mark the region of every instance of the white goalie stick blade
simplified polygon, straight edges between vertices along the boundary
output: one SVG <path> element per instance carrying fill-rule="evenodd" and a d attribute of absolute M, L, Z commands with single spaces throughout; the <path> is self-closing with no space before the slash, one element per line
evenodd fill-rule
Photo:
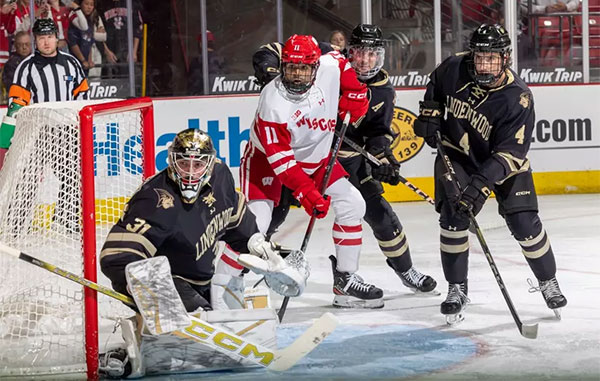
<path fill-rule="evenodd" d="M 274 361 L 268 368 L 275 371 L 284 371 L 290 368 L 322 342 L 331 332 L 333 332 L 339 323 L 339 321 L 332 313 L 325 313 L 310 327 L 298 338 L 290 345 L 278 352 Z"/>
<path fill-rule="evenodd" d="M 338 323 L 337 317 L 330 313 L 326 313 L 318 319 L 298 338 L 289 346 L 281 350 L 273 350 L 260 344 L 254 343 L 245 338 L 218 326 L 192 316 L 192 325 L 180 331 L 172 332 L 177 336 L 199 342 L 231 357 L 249 361 L 255 364 L 274 371 L 285 371 L 294 365 L 317 346 L 334 330 Z"/>

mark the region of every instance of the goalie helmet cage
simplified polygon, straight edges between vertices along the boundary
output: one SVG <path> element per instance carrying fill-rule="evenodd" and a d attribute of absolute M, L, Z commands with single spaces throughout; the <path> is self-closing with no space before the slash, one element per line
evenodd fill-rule
<path fill-rule="evenodd" d="M 127 200 L 155 169 L 154 153 L 153 108 L 150 97 L 116 101 L 63 102 L 32 105 L 21 109 L 17 116 L 17 124 L 11 146 L 0 174 L 0 242 L 26 252 L 90 280 L 110 287 L 110 282 L 97 271 L 97 256 L 108 232 L 121 215 Z M 17 259 L 0 255 L 0 377 L 21 375 L 34 376 L 71 373 L 87 373 L 88 380 L 98 378 L 99 322 L 113 327 L 115 318 L 133 314 L 127 308 L 105 296 Z"/>

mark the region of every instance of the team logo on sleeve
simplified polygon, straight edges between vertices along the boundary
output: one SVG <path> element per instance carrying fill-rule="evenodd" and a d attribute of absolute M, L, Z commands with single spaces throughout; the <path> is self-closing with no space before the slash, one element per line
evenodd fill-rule
<path fill-rule="evenodd" d="M 158 201 L 156 207 L 159 208 L 168 209 L 174 207 L 174 197 L 167 191 L 163 189 L 157 188 L 153 188 L 156 193 L 158 197 Z"/>
<path fill-rule="evenodd" d="M 414 113 L 406 109 L 399 107 L 394 107 L 394 113 L 391 127 L 393 132 L 397 135 L 391 146 L 395 156 L 399 162 L 403 162 L 407 161 L 417 154 L 421 150 L 424 145 L 424 139 L 415 135 L 413 128 L 413 124 L 417 117 Z"/>
<path fill-rule="evenodd" d="M 526 92 L 525 92 L 520 95 L 520 99 L 519 103 L 523 108 L 528 109 L 530 104 L 530 93 Z"/>
<path fill-rule="evenodd" d="M 208 207 L 212 207 L 215 202 L 216 202 L 216 198 L 214 196 L 212 192 L 210 192 L 207 196 L 203 197 L 202 200 Z"/>

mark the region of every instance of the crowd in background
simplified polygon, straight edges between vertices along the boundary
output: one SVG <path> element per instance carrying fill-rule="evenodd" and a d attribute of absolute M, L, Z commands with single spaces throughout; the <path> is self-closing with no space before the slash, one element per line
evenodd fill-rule
<path fill-rule="evenodd" d="M 36 19 L 45 18 L 52 19 L 57 26 L 60 51 L 71 53 L 80 61 L 88 77 L 95 78 L 102 76 L 113 77 L 123 77 L 127 75 L 127 9 L 125 0 L 34 0 L 34 15 Z M 2 101 L 6 103 L 6 94 L 11 83 L 18 64 L 33 51 L 30 35 L 32 26 L 29 0 L 0 0 L 0 68 L 2 72 Z M 138 62 L 138 54 L 143 20 L 140 4 L 134 0 L 132 13 L 134 30 L 133 61 Z"/>

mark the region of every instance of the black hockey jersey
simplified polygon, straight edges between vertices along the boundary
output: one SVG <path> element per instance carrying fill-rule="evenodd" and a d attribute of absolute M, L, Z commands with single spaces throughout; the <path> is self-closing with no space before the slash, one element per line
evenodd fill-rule
<path fill-rule="evenodd" d="M 505 83 L 497 88 L 489 89 L 479 87 L 472 79 L 467 69 L 466 54 L 461 53 L 447 59 L 431 74 L 424 100 L 434 100 L 444 104 L 446 108 L 446 118 L 441 130 L 444 145 L 454 149 L 447 151 L 454 160 L 465 160 L 488 180 L 489 185 L 501 182 L 511 175 L 529 170 L 529 163 L 527 156 L 535 122 L 533 98 L 529 89 L 513 70 L 507 69 Z"/>
<path fill-rule="evenodd" d="M 361 146 L 365 146 L 369 150 L 379 151 L 383 148 L 390 145 L 396 135 L 391 128 L 391 125 L 394 112 L 394 105 L 395 91 L 389 80 L 389 74 L 384 70 L 380 70 L 375 76 L 366 82 L 368 88 L 369 108 L 364 118 L 357 127 L 350 125 L 346 132 L 346 136 Z M 352 148 L 343 143 L 341 150 L 340 156 L 347 156 L 349 152 L 355 152 Z M 338 119 L 337 127 L 341 128 L 341 120 Z"/>
<path fill-rule="evenodd" d="M 218 241 L 222 240 L 229 244 L 235 251 L 248 253 L 247 244 L 249 238 L 258 231 L 254 215 L 247 210 L 244 195 L 236 191 L 233 178 L 226 165 L 217 160 L 209 183 L 203 187 L 196 201 L 192 204 L 182 202 L 178 186 L 168 177 L 167 170 L 163 170 L 145 182 L 129 201 L 121 218 L 108 234 L 99 259 L 104 272 L 105 267 L 124 266 L 130 262 L 159 255 L 168 256 L 172 274 L 195 284 L 207 284 L 212 277 Z"/>

